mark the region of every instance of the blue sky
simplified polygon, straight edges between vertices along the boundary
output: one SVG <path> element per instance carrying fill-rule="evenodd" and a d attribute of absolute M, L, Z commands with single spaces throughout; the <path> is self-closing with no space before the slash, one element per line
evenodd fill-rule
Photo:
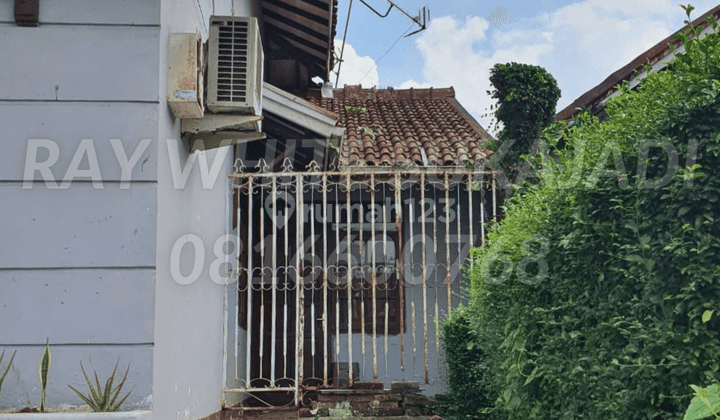
<path fill-rule="evenodd" d="M 542 66 L 555 76 L 563 94 L 558 104 L 558 111 L 640 54 L 683 26 L 684 14 L 678 2 L 666 0 L 582 0 L 570 1 L 532 0 L 497 2 L 484 2 L 476 0 L 397 0 L 397 4 L 413 16 L 425 5 L 429 6 L 431 19 L 427 30 L 400 40 L 384 58 L 380 58 L 411 25 L 411 21 L 394 8 L 386 18 L 378 17 L 358 0 L 353 0 L 343 62 L 340 72 L 339 86 L 361 83 L 365 87 L 454 87 L 459 101 L 486 127 L 487 119 L 480 117 L 493 102 L 487 95 L 489 70 L 494 64 L 512 61 Z M 336 45 L 338 56 L 347 17 L 349 0 L 340 0 Z M 718 4 L 719 0 L 696 0 L 691 3 L 696 7 L 692 16 L 696 18 Z M 386 0 L 364 0 L 383 14 L 389 6 Z M 493 18 L 502 9 L 506 9 L 507 21 L 501 24 Z"/>

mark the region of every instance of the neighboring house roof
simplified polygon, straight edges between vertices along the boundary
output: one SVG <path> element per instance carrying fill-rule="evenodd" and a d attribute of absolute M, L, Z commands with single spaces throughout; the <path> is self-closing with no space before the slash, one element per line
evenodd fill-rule
<path fill-rule="evenodd" d="M 316 91 L 309 101 L 340 116 L 339 125 L 346 129 L 340 152 L 340 165 L 345 166 L 425 166 L 432 165 L 451 166 L 484 161 L 492 152 L 484 144 L 492 138 L 464 108 L 456 101 L 454 88 L 396 90 L 391 88 L 385 89 L 364 89 L 360 86 L 347 86 L 333 91 L 333 98 L 321 98 Z"/>
<path fill-rule="evenodd" d="M 680 51 L 684 51 L 680 41 L 674 37 L 684 31 L 687 25 L 673 34 L 657 44 L 608 77 L 604 81 L 581 96 L 557 114 L 557 121 L 567 120 L 579 113 L 581 108 L 589 108 L 593 115 L 601 114 L 609 99 L 618 94 L 616 86 L 629 80 L 633 89 L 639 83 L 640 78 L 636 77 L 636 73 L 641 73 L 645 64 L 652 66 L 654 72 L 665 68 L 674 55 L 669 46 L 671 44 Z M 693 27 L 703 24 L 709 16 L 716 21 L 720 18 L 720 4 L 692 22 Z"/>
<path fill-rule="evenodd" d="M 302 57 L 308 68 L 311 78 L 317 76 L 325 80 L 329 80 L 329 75 L 334 65 L 334 49 L 333 42 L 336 34 L 337 14 L 338 7 L 337 0 L 313 0 L 312 2 L 300 0 L 261 0 L 262 20 L 265 27 L 265 33 L 281 39 L 288 48 L 295 51 L 295 56 Z"/>

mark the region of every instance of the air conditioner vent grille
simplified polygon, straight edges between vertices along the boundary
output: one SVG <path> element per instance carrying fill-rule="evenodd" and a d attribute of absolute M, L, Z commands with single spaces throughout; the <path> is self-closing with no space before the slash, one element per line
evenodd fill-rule
<path fill-rule="evenodd" d="M 227 22 L 226 25 L 219 28 L 218 51 L 218 83 L 217 100 L 222 101 L 246 103 L 247 99 L 248 55 L 248 22 Z"/>
<path fill-rule="evenodd" d="M 212 112 L 246 113 L 260 115 L 261 111 L 263 64 L 263 55 L 257 19 L 245 17 L 229 17 L 213 16 L 211 20 L 209 39 L 208 88 L 207 108 Z"/>

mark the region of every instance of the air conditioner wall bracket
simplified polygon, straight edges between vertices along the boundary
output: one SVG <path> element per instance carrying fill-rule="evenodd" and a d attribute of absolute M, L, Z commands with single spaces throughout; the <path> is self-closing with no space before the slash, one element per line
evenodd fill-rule
<path fill-rule="evenodd" d="M 266 138 L 266 134 L 261 132 L 261 126 L 262 116 L 248 115 L 220 114 L 205 114 L 205 118 L 191 119 L 182 119 L 181 128 L 183 138 L 190 147 L 190 150 L 207 150 L 223 146 L 222 142 L 225 141 L 229 144 L 235 144 L 264 139 Z M 202 139 L 202 143 L 197 141 Z"/>
<path fill-rule="evenodd" d="M 238 144 L 258 140 L 262 140 L 266 138 L 265 133 L 255 132 L 220 131 L 216 132 L 195 134 L 187 133 L 183 133 L 183 139 L 191 153 L 196 150 L 209 150 L 224 146 Z"/>
<path fill-rule="evenodd" d="M 250 115 L 216 114 L 205 114 L 205 118 L 199 118 L 195 119 L 191 118 L 182 120 L 182 125 L 181 129 L 183 133 L 197 133 L 212 132 L 222 130 L 260 131 L 260 123 L 263 118 L 262 116 Z"/>

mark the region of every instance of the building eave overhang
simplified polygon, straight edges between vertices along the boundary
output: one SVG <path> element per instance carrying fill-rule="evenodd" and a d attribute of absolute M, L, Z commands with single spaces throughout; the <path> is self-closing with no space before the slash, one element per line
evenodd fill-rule
<path fill-rule="evenodd" d="M 344 128 L 337 126 L 340 118 L 338 115 L 323 109 L 299 97 L 284 91 L 268 83 L 264 83 L 263 88 L 263 111 L 269 112 L 287 119 L 317 134 L 326 139 L 341 139 L 344 133 Z"/>

